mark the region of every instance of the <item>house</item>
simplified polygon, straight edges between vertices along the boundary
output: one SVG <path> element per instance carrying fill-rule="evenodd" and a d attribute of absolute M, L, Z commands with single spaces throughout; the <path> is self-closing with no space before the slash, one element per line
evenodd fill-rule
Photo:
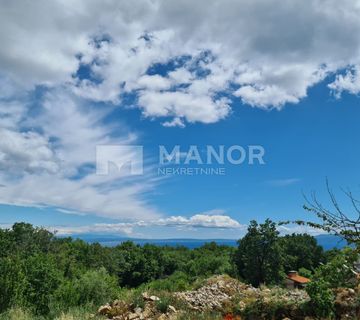
<path fill-rule="evenodd" d="M 310 282 L 310 279 L 307 278 L 299 275 L 297 271 L 289 271 L 289 272 L 285 281 L 286 288 L 289 289 L 293 289 L 298 288 L 300 289 L 305 287 L 308 282 Z"/>

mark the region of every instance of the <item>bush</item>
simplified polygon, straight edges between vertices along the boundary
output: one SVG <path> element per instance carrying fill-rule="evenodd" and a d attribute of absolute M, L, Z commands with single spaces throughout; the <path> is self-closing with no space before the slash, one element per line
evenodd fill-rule
<path fill-rule="evenodd" d="M 86 272 L 79 278 L 69 281 L 63 282 L 54 295 L 53 303 L 57 309 L 59 308 L 63 309 L 67 307 L 86 305 L 100 305 L 110 301 L 116 297 L 118 293 L 117 279 L 109 275 L 103 267 L 98 270 L 90 270 Z"/>
<path fill-rule="evenodd" d="M 18 308 L 13 308 L 11 309 L 10 309 L 6 312 L 0 315 L 0 320 L 33 320 L 37 319 L 38 320 L 43 319 L 37 316 L 36 319 L 29 311 Z"/>
<path fill-rule="evenodd" d="M 333 316 L 334 312 L 334 296 L 332 292 L 329 288 L 329 284 L 323 280 L 319 280 L 308 283 L 306 290 L 310 297 L 309 307 L 309 311 L 315 315 L 316 317 L 329 319 Z"/>
<path fill-rule="evenodd" d="M 155 305 L 157 310 L 162 313 L 166 313 L 170 304 L 170 298 L 165 296 L 166 297 L 161 297 L 161 299 L 157 301 L 156 301 Z"/>
<path fill-rule="evenodd" d="M 148 288 L 151 290 L 158 291 L 170 291 L 168 292 L 182 291 L 189 290 L 191 287 L 189 278 L 185 273 L 178 271 L 173 274 L 167 278 L 165 279 L 154 280 L 148 284 Z"/>
<path fill-rule="evenodd" d="M 52 295 L 59 285 L 61 278 L 60 274 L 54 262 L 51 257 L 45 254 L 36 254 L 31 256 L 25 260 L 24 269 L 27 284 L 24 289 L 25 306 L 32 310 L 36 315 L 44 315 L 48 314 L 50 310 L 49 307 L 50 300 Z"/>
<path fill-rule="evenodd" d="M 23 269 L 22 261 L 16 257 L 10 258 L 10 257 L 0 258 L 0 313 L 11 307 L 16 306 L 23 305 L 24 295 L 24 290 L 26 287 L 26 279 L 24 274 Z"/>
<path fill-rule="evenodd" d="M 353 287 L 355 283 L 354 278 L 354 274 L 352 270 L 355 262 L 358 258 L 358 255 L 356 251 L 350 248 L 345 248 L 332 258 L 327 264 L 323 265 L 316 269 L 313 279 L 318 280 L 322 279 L 328 283 L 330 288 L 347 287 Z"/>

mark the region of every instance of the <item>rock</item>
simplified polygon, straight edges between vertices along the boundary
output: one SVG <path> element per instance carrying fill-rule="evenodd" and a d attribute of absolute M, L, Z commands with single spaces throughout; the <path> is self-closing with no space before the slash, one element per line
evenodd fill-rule
<path fill-rule="evenodd" d="M 130 313 L 127 318 L 129 320 L 139 319 L 139 315 L 136 313 Z"/>
<path fill-rule="evenodd" d="M 142 314 L 144 318 L 145 319 L 149 319 L 152 315 L 153 313 L 151 309 L 149 308 L 145 308 L 145 309 L 142 313 Z"/>
<path fill-rule="evenodd" d="M 167 318 L 166 314 L 161 314 L 158 318 L 158 320 L 167 320 Z"/>
<path fill-rule="evenodd" d="M 111 311 L 112 307 L 108 304 L 105 305 L 100 307 L 99 306 L 98 313 L 98 314 L 102 315 L 106 315 Z"/>
<path fill-rule="evenodd" d="M 151 301 L 158 301 L 161 299 L 159 297 L 152 295 L 154 296 L 150 296 L 149 299 Z"/>
<path fill-rule="evenodd" d="M 168 308 L 170 312 L 175 313 L 177 312 L 176 308 L 174 306 L 170 305 L 169 304 Z"/>
<path fill-rule="evenodd" d="M 142 313 L 142 308 L 138 307 L 136 308 L 135 308 L 134 312 L 139 315 L 140 314 Z"/>
<path fill-rule="evenodd" d="M 241 301 L 239 303 L 239 308 L 242 312 L 246 307 L 246 306 L 245 302 Z"/>

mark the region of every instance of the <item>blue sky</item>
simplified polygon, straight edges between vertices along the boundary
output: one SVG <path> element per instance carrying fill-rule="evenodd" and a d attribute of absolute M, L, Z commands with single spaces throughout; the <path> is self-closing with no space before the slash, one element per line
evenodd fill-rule
<path fill-rule="evenodd" d="M 306 9 L 301 1 L 288 3 L 274 1 L 270 10 L 265 2 L 229 1 L 224 2 L 222 12 L 217 9 L 221 2 L 214 1 L 207 12 L 201 12 L 201 5 L 179 0 L 177 8 L 189 19 L 187 24 L 178 19 L 171 4 L 161 1 L 140 1 L 132 8 L 124 2 L 109 2 L 109 7 L 103 8 L 96 2 L 79 2 L 78 7 L 56 2 L 30 5 L 26 8 L 16 1 L 3 5 L 0 37 L 5 45 L 0 50 L 0 169 L 0 225 L 6 227 L 17 221 L 25 221 L 57 231 L 61 234 L 106 233 L 132 237 L 159 238 L 238 238 L 243 234 L 249 221 L 253 219 L 261 221 L 269 217 L 275 221 L 313 218 L 303 210 L 304 196 L 315 189 L 323 203 L 328 203 L 325 183 L 327 178 L 347 209 L 348 205 L 341 195 L 340 187 L 350 188 L 359 194 L 359 177 L 360 149 L 358 143 L 360 111 L 358 94 L 360 90 L 358 49 L 360 42 L 347 33 L 359 29 L 360 25 L 353 14 L 358 9 L 354 1 L 347 1 L 340 14 L 335 3 L 328 2 L 328 15 L 322 14 L 316 2 Z M 225 161 L 223 175 L 159 175 L 159 148 L 161 144 L 170 150 L 177 145 L 183 154 L 192 145 L 197 147 L 203 157 L 206 146 L 263 146 L 265 164 L 232 164 Z M 112 169 L 108 175 L 96 175 L 96 147 L 101 145 L 122 146 L 144 146 L 144 174 L 133 176 L 126 165 L 121 171 Z M 192 163 L 190 167 L 219 168 L 218 163 L 207 166 Z M 294 225 L 282 232 L 305 231 Z M 23 19 L 22 12 L 33 12 L 32 18 Z M 240 31 L 233 35 L 227 32 L 229 27 Z M 49 13 L 49 20 L 40 15 L 41 10 Z M 301 27 L 305 22 L 310 26 L 305 30 Z M 118 156 L 126 158 L 127 150 Z M 340 15 L 348 17 L 345 24 Z M 79 10 L 88 13 L 80 16 Z"/>

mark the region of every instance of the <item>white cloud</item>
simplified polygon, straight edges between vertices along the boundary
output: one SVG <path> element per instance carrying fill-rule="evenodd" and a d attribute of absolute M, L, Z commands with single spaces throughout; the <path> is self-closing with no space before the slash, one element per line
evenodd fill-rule
<path fill-rule="evenodd" d="M 347 71 L 345 75 L 337 75 L 335 81 L 329 84 L 328 86 L 330 89 L 334 91 L 335 95 L 339 98 L 340 98 L 342 91 L 346 91 L 352 94 L 356 94 L 360 93 L 360 64 L 355 66 L 352 69 Z"/>
<path fill-rule="evenodd" d="M 229 106 L 229 100 L 225 98 L 214 100 L 205 95 L 201 96 L 192 96 L 191 94 L 183 92 L 163 92 L 145 91 L 140 95 L 139 102 L 140 106 L 143 108 L 145 116 L 152 117 L 166 117 L 173 116 L 179 119 L 184 118 L 191 122 L 196 122 L 213 123 L 224 118 L 228 115 L 230 107 Z"/>
<path fill-rule="evenodd" d="M 282 235 L 291 234 L 295 233 L 300 234 L 305 233 L 315 236 L 323 234 L 328 234 L 326 231 L 308 226 L 290 225 L 288 226 L 278 226 L 277 229 L 280 233 Z"/>
<path fill-rule="evenodd" d="M 197 214 L 189 217 L 179 216 L 172 216 L 167 218 L 145 221 L 117 223 L 97 223 L 92 225 L 78 226 L 69 226 L 49 227 L 53 231 L 57 231 L 57 234 L 64 235 L 94 233 L 105 234 L 117 234 L 129 236 L 134 236 L 143 233 L 137 233 L 143 229 L 154 227 L 171 228 L 181 228 L 182 231 L 188 231 L 190 232 L 200 228 L 205 229 L 212 229 L 225 230 L 225 232 L 236 231 L 236 233 L 233 233 L 233 237 L 237 237 L 242 236 L 246 233 L 247 225 L 241 224 L 237 221 L 226 215 L 222 214 L 208 215 L 210 214 Z M 315 236 L 326 233 L 325 231 L 307 226 L 291 225 L 283 225 L 276 227 L 282 236 L 288 234 L 299 233 L 297 234 L 306 233 Z"/>
<path fill-rule="evenodd" d="M 170 121 L 165 121 L 162 125 L 165 127 L 177 127 L 184 128 L 185 126 L 184 122 L 179 117 L 176 117 L 174 118 Z"/>
<path fill-rule="evenodd" d="M 146 171 L 144 175 L 135 179 L 127 171 L 113 172 L 106 176 L 97 175 L 95 171 L 95 153 L 97 145 L 106 144 L 116 144 L 127 145 L 136 141 L 136 136 L 118 123 L 115 127 L 103 125 L 102 120 L 107 113 L 105 109 L 97 109 L 63 89 L 55 89 L 47 92 L 37 104 L 37 113 L 33 114 L 22 100 L 15 102 L 11 106 L 14 110 L 8 118 L 4 127 L 0 129 L 0 184 L 4 186 L 0 190 L 0 203 L 27 206 L 49 206 L 62 208 L 74 214 L 90 213 L 105 217 L 121 219 L 153 219 L 161 214 L 147 202 L 145 198 L 146 193 L 154 187 L 155 181 Z M 0 104 L 0 113 L 5 113 L 6 109 Z M 110 137 L 116 128 L 117 137 Z M 30 127 L 34 130 L 26 129 Z"/>
<path fill-rule="evenodd" d="M 150 75 L 145 75 L 141 77 L 140 77 L 137 83 L 140 88 L 142 88 L 150 90 L 162 90 L 169 89 L 171 85 L 171 83 L 169 79 L 161 76 L 160 75 L 156 75 L 148 76 Z"/>
<path fill-rule="evenodd" d="M 226 215 L 215 215 L 199 214 L 194 215 L 188 218 L 181 216 L 172 216 L 167 218 L 159 219 L 156 223 L 157 225 L 172 226 L 183 226 L 192 227 L 215 228 L 239 228 L 243 226 L 240 223 Z"/>
<path fill-rule="evenodd" d="M 134 2 L 109 0 L 105 4 L 97 1 L 71 1 L 51 2 L 44 0 L 29 4 L 18 1 L 5 2 L 1 4 L 0 19 L 0 67 L 3 73 L 27 88 L 40 84 L 69 86 L 80 96 L 98 101 L 110 101 L 119 103 L 122 93 L 136 91 L 140 96 L 139 104 L 146 117 L 174 117 L 182 121 L 212 123 L 225 118 L 230 113 L 230 103 L 219 98 L 218 94 L 226 92 L 228 97 L 234 95 L 241 98 L 243 102 L 256 107 L 281 109 L 285 103 L 297 103 L 307 95 L 308 88 L 323 80 L 326 75 L 359 68 L 360 30 L 359 14 L 360 7 L 356 0 L 347 0 L 342 2 L 317 0 L 304 5 L 303 1 L 271 1 L 229 0 L 198 1 L 182 0 L 175 2 L 160 0 L 151 1 L 145 0 Z M 355 94 L 359 92 L 357 72 L 339 75 L 329 87 L 339 93 L 345 90 Z M 167 74 L 146 75 L 146 71 L 157 63 L 171 64 L 173 70 Z M 87 65 L 95 81 L 74 77 L 80 65 Z M 184 62 L 180 57 L 187 57 Z"/>
<path fill-rule="evenodd" d="M 227 229 L 243 229 L 247 226 L 242 225 L 237 221 L 226 215 L 217 215 L 197 214 L 191 217 L 177 216 L 173 216 L 156 220 L 140 221 L 129 223 L 115 223 L 111 224 L 101 223 L 86 226 L 70 227 L 52 227 L 52 229 L 57 231 L 59 235 L 69 234 L 92 233 L 117 233 L 129 235 L 133 234 L 135 228 L 160 227 L 181 227 L 189 229 L 190 228 L 204 228 Z"/>
<path fill-rule="evenodd" d="M 122 218 L 126 217 L 156 219 L 160 214 L 147 203 L 145 195 L 154 186 L 154 179 L 146 175 L 141 179 L 133 179 L 125 174 L 103 177 L 94 175 L 91 170 L 94 163 L 96 144 L 128 144 L 136 141 L 136 136 L 122 123 L 106 125 L 102 122 L 112 104 L 121 105 L 122 94 L 131 94 L 136 97 L 131 106 L 140 108 L 145 117 L 161 118 L 164 126 L 183 126 L 188 122 L 214 123 L 226 118 L 231 112 L 231 101 L 237 97 L 253 107 L 281 109 L 286 103 L 297 103 L 307 95 L 308 88 L 334 74 L 336 79 L 328 87 L 339 95 L 344 91 L 359 94 L 360 46 L 360 6 L 357 1 L 314 0 L 306 4 L 300 0 L 287 1 L 273 0 L 262 1 L 234 0 L 190 1 L 140 0 L 135 2 L 112 0 L 101 2 L 95 0 L 26 2 L 15 0 L 1 2 L 0 19 L 0 125 L 2 137 L 0 141 L 0 167 L 6 170 L 0 174 L 0 197 L 2 203 L 57 206 L 75 212 L 90 212 L 109 217 Z M 236 225 L 223 215 L 203 215 L 180 219 L 176 223 L 186 225 Z M 94 107 L 93 101 L 107 102 L 106 107 Z M 34 97 L 42 90 L 48 92 L 37 101 Z"/>
<path fill-rule="evenodd" d="M 16 174 L 19 172 L 29 172 L 46 171 L 52 173 L 54 173 L 59 170 L 59 161 L 55 153 L 51 148 L 49 142 L 46 138 L 35 132 L 27 131 L 29 132 L 18 132 L 0 128 L 0 169 L 8 173 Z"/>

